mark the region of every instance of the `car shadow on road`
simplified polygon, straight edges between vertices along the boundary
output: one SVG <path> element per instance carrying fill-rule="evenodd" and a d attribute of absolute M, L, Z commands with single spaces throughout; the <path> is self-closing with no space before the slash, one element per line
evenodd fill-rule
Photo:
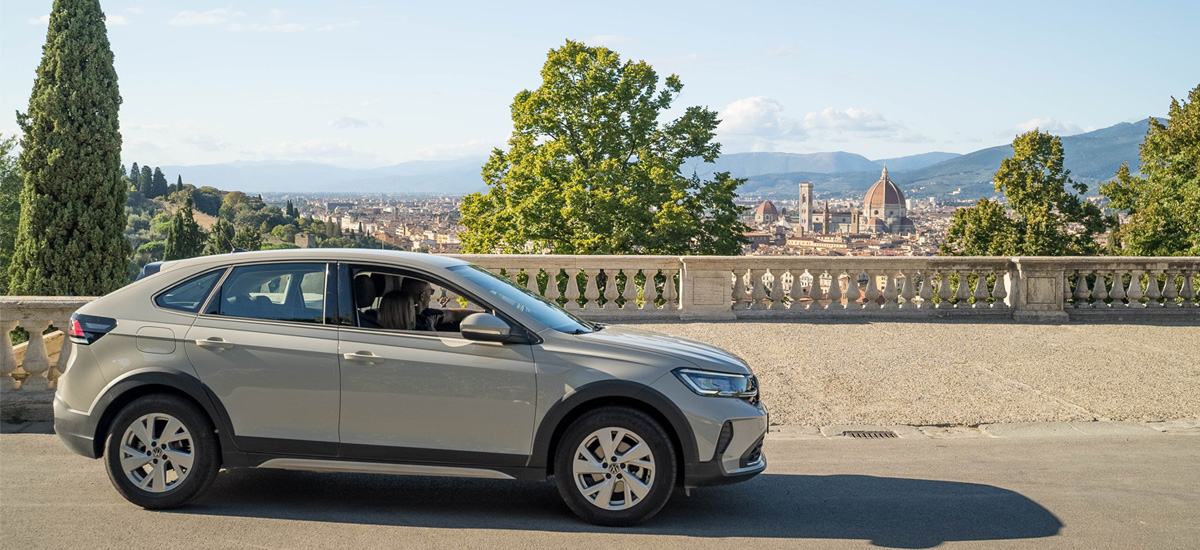
<path fill-rule="evenodd" d="M 564 506 L 552 484 L 483 480 L 352 474 L 329 474 L 268 470 L 235 470 L 222 473 L 206 496 L 174 513 L 436 528 L 522 530 L 579 533 L 607 533 L 717 537 L 868 540 L 879 546 L 898 548 L 930 548 L 945 542 L 1039 538 L 1057 535 L 1064 524 L 1047 509 L 1019 493 L 989 485 L 959 482 L 852 475 L 813 476 L 764 474 L 742 484 L 702 489 L 687 497 L 679 490 L 659 515 L 643 525 L 618 530 L 582 523 Z"/>

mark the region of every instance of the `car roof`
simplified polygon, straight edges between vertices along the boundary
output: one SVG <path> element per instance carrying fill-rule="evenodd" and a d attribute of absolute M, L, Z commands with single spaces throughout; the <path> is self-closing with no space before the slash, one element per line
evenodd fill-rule
<path fill-rule="evenodd" d="M 453 257 L 422 253 L 369 249 L 345 248 L 305 248 L 231 253 L 191 258 L 163 263 L 160 270 L 167 271 L 179 268 L 202 268 L 208 266 L 280 261 L 338 261 L 361 262 L 383 262 L 394 265 L 430 265 L 445 268 L 469 263 Z"/>

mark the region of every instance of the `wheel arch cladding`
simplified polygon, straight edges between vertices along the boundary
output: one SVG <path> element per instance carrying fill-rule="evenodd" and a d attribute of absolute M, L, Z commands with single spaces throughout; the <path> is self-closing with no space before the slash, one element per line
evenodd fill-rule
<path fill-rule="evenodd" d="M 232 434 L 227 414 L 199 380 L 189 375 L 175 371 L 152 370 L 134 372 L 112 384 L 93 409 L 103 411 L 97 422 L 94 432 L 93 445 L 96 458 L 103 456 L 104 444 L 113 421 L 122 409 L 140 397 L 153 394 L 167 394 L 176 395 L 196 405 L 209 419 L 218 432 L 218 441 L 222 448 L 232 448 Z"/>

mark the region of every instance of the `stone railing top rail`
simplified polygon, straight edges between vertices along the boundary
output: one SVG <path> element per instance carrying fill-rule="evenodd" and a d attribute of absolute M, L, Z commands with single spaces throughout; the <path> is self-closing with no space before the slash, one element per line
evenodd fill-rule
<path fill-rule="evenodd" d="M 2 296 L 0 300 L 0 321 L 20 321 L 53 320 L 58 321 L 67 319 L 76 310 L 97 298 L 95 297 L 30 296 Z"/>

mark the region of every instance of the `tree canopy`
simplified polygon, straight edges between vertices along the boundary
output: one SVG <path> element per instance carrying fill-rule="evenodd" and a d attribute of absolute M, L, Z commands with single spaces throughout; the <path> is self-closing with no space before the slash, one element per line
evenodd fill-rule
<path fill-rule="evenodd" d="M 8 278 L 7 267 L 11 261 L 19 225 L 20 211 L 19 195 L 23 187 L 23 181 L 13 151 L 17 139 L 11 136 L 6 138 L 0 133 L 0 294 L 7 294 Z"/>
<path fill-rule="evenodd" d="M 189 197 L 181 208 L 175 213 L 170 227 L 162 258 L 166 260 L 175 260 L 199 256 L 204 252 L 205 244 L 205 234 L 194 219 L 193 212 L 194 201 Z"/>
<path fill-rule="evenodd" d="M 1122 165 L 1113 181 L 1101 186 L 1101 192 L 1110 199 L 1110 207 L 1128 211 L 1130 218 L 1116 230 L 1116 238 L 1127 254 L 1149 256 L 1200 255 L 1200 84 L 1182 101 L 1172 98 L 1166 122 L 1151 118 L 1145 140 L 1140 149 L 1140 175 L 1133 175 L 1127 165 Z"/>
<path fill-rule="evenodd" d="M 1115 222 L 1095 205 L 1084 201 L 1081 195 L 1069 192 L 1069 188 L 1080 194 L 1087 192 L 1087 185 L 1072 180 L 1063 165 L 1064 156 L 1060 138 L 1036 129 L 1015 137 L 1012 146 L 1015 154 L 1003 160 L 993 179 L 995 189 L 1006 197 L 1011 217 L 1006 214 L 1004 206 L 988 199 L 982 199 L 973 207 L 961 209 L 955 213 L 942 253 L 953 255 L 1004 255 L 1051 256 L 1089 255 L 1098 253 L 1100 248 L 1096 238 Z"/>
<path fill-rule="evenodd" d="M 697 157 L 710 164 L 720 155 L 720 144 L 714 141 L 717 113 L 702 107 L 688 107 L 680 118 L 661 124 L 658 118 L 671 106 L 684 84 L 673 74 L 660 81 L 658 74 L 644 61 L 622 61 L 616 52 L 568 40 L 564 46 L 550 51 L 541 73 L 543 81 L 539 89 L 518 92 L 511 107 L 514 128 L 505 151 L 495 148 L 481 172 L 489 191 L 465 196 L 461 209 L 467 232 L 462 236 L 464 251 L 519 253 L 546 249 L 565 254 L 735 254 L 740 251 L 745 227 L 736 219 L 742 209 L 732 203 L 737 188 L 744 181 L 720 172 L 708 180 L 683 171 L 684 162 Z"/>
<path fill-rule="evenodd" d="M 18 113 L 17 121 L 23 132 L 18 164 L 25 181 L 20 197 L 20 221 L 9 273 L 11 294 L 44 295 L 101 295 L 127 284 L 130 246 L 123 233 L 126 225 L 125 203 L 129 186 L 120 173 L 121 138 L 118 117 L 121 100 L 104 18 L 98 0 L 55 0 L 50 14 L 46 40 L 26 113 Z"/>

